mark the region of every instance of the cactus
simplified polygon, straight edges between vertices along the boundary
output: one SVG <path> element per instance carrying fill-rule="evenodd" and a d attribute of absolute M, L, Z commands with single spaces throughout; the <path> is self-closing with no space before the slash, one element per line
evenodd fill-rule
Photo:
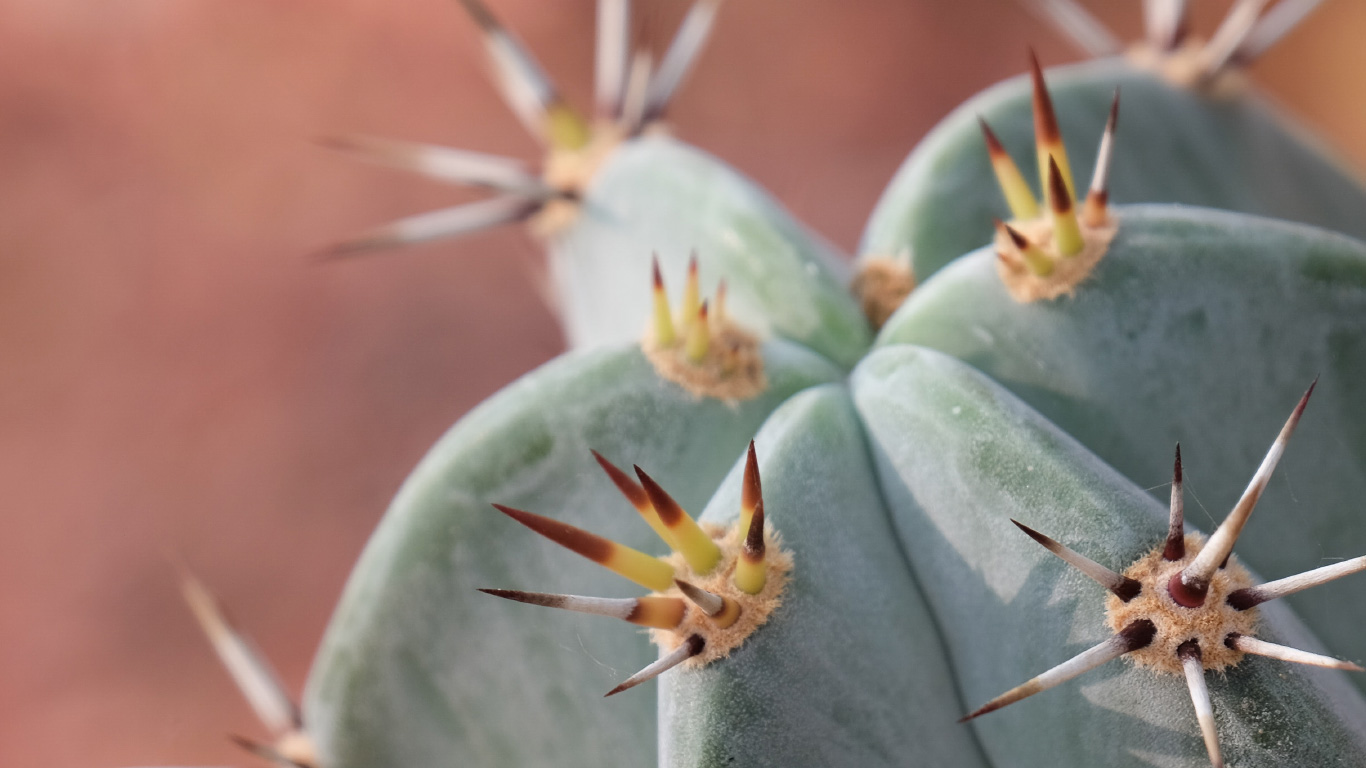
<path fill-rule="evenodd" d="M 548 246 L 564 294 L 567 330 L 578 348 L 507 387 L 445 434 L 400 490 L 353 573 L 315 663 L 300 712 L 197 582 L 186 594 L 275 741 L 247 747 L 281 764 L 328 768 L 377 765 L 956 765 L 1364 765 L 1366 701 L 1353 659 L 1366 657 L 1355 606 L 1340 579 L 1366 569 L 1366 535 L 1351 517 L 1366 476 L 1353 462 L 1363 444 L 1356 383 L 1366 371 L 1366 244 L 1319 228 L 1208 208 L 1111 204 L 1111 191 L 1181 200 L 1182 190 L 1153 181 L 1180 163 L 1146 167 L 1181 139 L 1118 134 L 1120 103 L 1088 100 L 1121 79 L 1124 108 L 1197 128 L 1191 147 L 1211 151 L 1212 136 L 1257 137 L 1307 195 L 1358 194 L 1355 182 L 1249 102 L 1227 106 L 1109 63 L 1068 77 L 1052 97 L 1036 61 L 1031 81 L 1042 204 L 1013 162 L 1015 85 L 1000 89 L 972 161 L 956 117 L 918 148 L 908 166 L 940 169 L 897 178 L 868 230 L 899 216 L 924 284 L 914 290 L 906 262 L 866 260 L 853 298 L 822 260 L 827 252 L 737 175 L 670 140 L 639 137 L 687 66 L 624 65 L 624 2 L 602 2 L 599 103 L 601 123 L 587 129 L 481 4 L 466 0 L 503 70 L 509 100 L 553 147 L 545 178 L 500 176 L 504 216 L 455 214 L 459 226 L 392 229 L 366 246 L 535 215 L 559 218 Z M 1295 217 L 1276 189 L 1236 176 L 1202 202 Z M 1062 140 L 1081 121 L 1102 137 L 1089 188 L 1081 196 Z M 1237 77 L 1223 66 L 1257 46 L 1219 37 L 1198 87 Z M 1184 512 L 1186 493 L 1232 510 L 1207 540 Z M 1180 3 L 1155 2 L 1154 40 L 1179 50 Z M 716 5 L 702 0 L 674 46 L 695 53 Z M 601 164 L 557 187 L 567 156 L 597 146 Z M 441 152 L 372 144 L 430 172 Z M 1310 398 L 1297 390 L 1317 373 L 1323 382 L 1293 451 L 1286 449 Z M 1233 15 L 1261 46 L 1270 34 L 1240 2 Z M 972 220 L 925 214 L 952 192 Z M 1046 693 L 1051 703 L 1021 700 L 1082 675 L 1079 691 Z M 860 303 L 881 330 L 871 352 Z M 1314 552 L 1356 557 L 1314 569 Z M 755 237 L 727 252 L 737 227 Z"/>

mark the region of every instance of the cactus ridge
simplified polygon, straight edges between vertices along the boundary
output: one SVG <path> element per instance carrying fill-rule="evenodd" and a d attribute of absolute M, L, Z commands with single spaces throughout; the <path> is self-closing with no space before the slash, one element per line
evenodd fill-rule
<path fill-rule="evenodd" d="M 1011 521 L 1041 545 L 1112 592 L 1106 606 L 1106 620 L 1114 636 L 995 698 L 963 718 L 968 721 L 1048 689 L 1124 655 L 1142 667 L 1185 676 L 1211 764 L 1221 768 L 1223 763 L 1204 674 L 1238 664 L 1246 652 L 1297 663 L 1363 672 L 1356 664 L 1273 644 L 1251 637 L 1257 621 L 1257 604 L 1366 569 L 1366 556 L 1257 587 L 1232 553 L 1233 545 L 1265 488 L 1314 390 L 1313 384 L 1302 397 L 1233 510 L 1208 541 L 1197 534 L 1183 535 L 1182 474 L 1179 447 L 1175 464 L 1168 538 L 1119 575 L 1016 521 Z M 1181 546 L 1172 546 L 1176 536 L 1182 539 Z"/>

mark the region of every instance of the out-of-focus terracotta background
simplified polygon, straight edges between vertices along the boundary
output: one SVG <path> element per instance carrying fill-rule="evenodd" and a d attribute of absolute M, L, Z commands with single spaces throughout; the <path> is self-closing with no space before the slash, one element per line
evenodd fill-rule
<path fill-rule="evenodd" d="M 0 765 L 248 764 L 223 734 L 260 732 L 180 603 L 167 556 L 183 556 L 221 593 L 296 691 L 351 564 L 407 470 L 447 425 L 502 384 L 558 353 L 559 333 L 528 279 L 538 251 L 522 232 L 511 230 L 323 267 L 306 257 L 324 243 L 392 218 L 468 199 L 466 193 L 353 162 L 314 145 L 320 135 L 357 131 L 532 157 L 536 150 L 486 83 L 473 26 L 446 0 L 0 0 L 0 542 Z M 1009 0 L 824 0 L 745 0 L 724 6 L 713 43 L 672 110 L 679 134 L 754 176 L 814 227 L 850 250 L 878 193 L 914 142 L 944 113 L 976 90 L 1022 69 L 1026 42 L 1050 65 L 1081 54 Z M 1339 0 L 1326 6 L 1252 70 L 1256 79 L 1359 164 L 1366 160 L 1365 5 Z M 535 50 L 574 100 L 588 103 L 593 3 L 493 0 L 494 8 Z M 641 0 L 645 34 L 663 43 L 685 7 L 680 0 Z M 1091 2 L 1125 39 L 1137 35 L 1139 3 Z M 1195 3 L 1200 27 L 1209 31 L 1226 2 Z"/>

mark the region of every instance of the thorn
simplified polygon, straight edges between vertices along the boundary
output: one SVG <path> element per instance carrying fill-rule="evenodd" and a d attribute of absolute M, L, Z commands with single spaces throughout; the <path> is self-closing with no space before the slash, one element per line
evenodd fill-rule
<path fill-rule="evenodd" d="M 1221 24 L 1205 46 L 1202 53 L 1204 59 L 1203 78 L 1210 79 L 1217 75 L 1229 62 L 1242 46 L 1254 28 L 1260 15 L 1269 0 L 1236 0 Z"/>
<path fill-rule="evenodd" d="M 1327 583 L 1366 570 L 1366 557 L 1358 557 L 1260 585 L 1235 591 L 1228 596 L 1227 601 L 1235 609 L 1246 610 L 1262 603 Z"/>
<path fill-rule="evenodd" d="M 695 364 L 700 363 L 706 358 L 708 352 L 710 339 L 710 330 L 708 318 L 708 303 L 704 300 L 698 309 L 696 318 L 688 327 L 685 343 L 685 354 L 690 361 Z"/>
<path fill-rule="evenodd" d="M 1054 27 L 1090 57 L 1097 58 L 1116 55 L 1123 51 L 1123 45 L 1100 21 L 1075 0 L 1029 0 L 1024 5 L 1038 17 Z"/>
<path fill-rule="evenodd" d="M 1012 518 L 1011 522 L 1057 557 L 1074 567 L 1125 602 L 1132 600 L 1141 590 L 1141 585 L 1138 581 L 1124 576 L 1080 554 L 1051 538 L 1030 528 Z"/>
<path fill-rule="evenodd" d="M 700 635 L 693 634 L 674 650 L 647 666 L 607 693 L 604 697 L 609 697 L 638 685 L 654 678 L 683 662 L 701 653 L 706 643 Z"/>
<path fill-rule="evenodd" d="M 404 218 L 327 248 L 319 255 L 327 259 L 357 255 L 362 252 L 413 244 L 437 239 L 459 237 L 504 224 L 525 220 L 541 208 L 542 201 L 518 195 L 506 195 Z"/>
<path fill-rule="evenodd" d="M 719 325 L 726 321 L 727 282 L 722 278 L 718 283 L 717 289 L 714 297 L 712 313 L 715 323 Z"/>
<path fill-rule="evenodd" d="M 1048 169 L 1049 181 L 1047 198 L 1054 226 L 1053 239 L 1060 255 L 1064 257 L 1074 256 L 1081 251 L 1085 244 L 1067 187 L 1064 182 L 1054 157 L 1050 156 L 1048 160 Z"/>
<path fill-rule="evenodd" d="M 1109 221 L 1108 204 L 1108 178 L 1112 155 L 1114 136 L 1116 130 L 1119 108 L 1119 88 L 1116 87 L 1105 129 L 1102 135 L 1091 183 L 1083 209 L 1082 220 L 1085 225 L 1093 228 L 1102 226 Z"/>
<path fill-rule="evenodd" d="M 1176 561 L 1181 559 L 1185 556 L 1184 533 L 1184 514 L 1183 481 L 1180 447 L 1178 442 L 1176 446 L 1170 502 L 1169 529 L 1164 549 L 1163 558 L 1168 561 Z"/>
<path fill-rule="evenodd" d="M 632 548 L 614 542 L 557 520 L 498 504 L 492 504 L 496 509 L 539 534 L 575 552 L 652 591 L 663 592 L 672 586 L 674 570 L 668 563 Z"/>
<path fill-rule="evenodd" d="M 736 564 L 733 581 L 737 588 L 748 594 L 759 594 L 766 584 L 766 545 L 764 537 L 764 503 L 760 497 L 749 522 L 744 542 Z"/>
<path fill-rule="evenodd" d="M 697 0 L 689 10 L 665 53 L 658 70 L 649 84 L 646 95 L 643 116 L 645 123 L 661 118 L 673 96 L 694 66 L 710 35 L 721 0 Z"/>
<path fill-rule="evenodd" d="M 682 554 L 694 572 L 699 575 L 705 575 L 715 568 L 721 557 L 721 550 L 677 502 L 656 482 L 637 466 L 633 467 L 653 506 L 663 523 L 673 534 L 676 550 Z"/>
<path fill-rule="evenodd" d="M 1075 187 L 1071 170 L 1051 99 L 1037 57 L 1031 47 L 1029 54 L 1033 87 L 1033 110 L 1037 160 L 1042 190 L 1050 190 L 1049 173 L 1049 157 L 1056 158 L 1069 201 L 1076 198 Z"/>
<path fill-rule="evenodd" d="M 1252 511 L 1264 490 L 1297 425 L 1317 383 L 1317 376 L 1288 419 L 1234 508 L 1191 563 L 1177 575 L 1184 590 L 1179 587 L 1171 596 L 1184 606 L 1197 594 L 1199 599 L 1193 607 L 1202 604 L 1211 576 L 1228 558 Z"/>
<path fill-rule="evenodd" d="M 1211 704 L 1203 673 L 1202 656 L 1197 640 L 1190 640 L 1180 645 L 1177 650 L 1178 657 L 1181 661 L 1197 718 L 1213 768 L 1224 768 Z"/>
<path fill-rule="evenodd" d="M 701 306 L 699 273 L 697 256 L 695 252 L 690 256 L 685 284 L 684 294 L 680 311 L 682 315 L 685 336 L 693 324 Z"/>
<path fill-rule="evenodd" d="M 258 742 L 236 734 L 228 734 L 229 740 L 248 753 L 286 768 L 313 768 L 310 764 L 291 759 L 272 746 Z"/>
<path fill-rule="evenodd" d="M 648 89 L 653 62 L 650 52 L 642 50 L 635 53 L 632 59 L 622 100 L 621 123 L 628 135 L 636 135 L 643 128 L 646 94 Z"/>
<path fill-rule="evenodd" d="M 1233 58 L 1237 63 L 1245 65 L 1259 58 L 1282 38 L 1297 27 L 1309 14 L 1319 6 L 1322 0 L 1281 0 L 1264 16 L 1260 19 L 1235 52 Z"/>
<path fill-rule="evenodd" d="M 286 692 L 277 674 L 249 638 L 237 629 L 213 593 L 185 567 L 180 565 L 182 594 L 201 629 L 205 633 L 220 661 L 258 719 L 272 735 L 279 736 L 301 728 L 302 720 L 298 708 Z"/>
<path fill-rule="evenodd" d="M 750 519 L 755 510 L 762 502 L 762 481 L 760 475 L 754 441 L 750 440 L 748 448 L 742 482 L 742 491 L 738 529 L 744 531 L 748 531 L 750 527 Z"/>
<path fill-rule="evenodd" d="M 630 28 L 631 6 L 630 0 L 598 0 L 595 59 L 595 105 L 599 117 L 614 120 L 621 116 L 630 56 Z"/>
<path fill-rule="evenodd" d="M 1025 220 L 1037 218 L 1040 214 L 1038 203 L 1018 167 L 984 119 L 979 116 L 978 120 L 983 134 L 991 164 L 1000 188 L 1014 219 Z"/>
<path fill-rule="evenodd" d="M 628 475 L 603 457 L 596 450 L 590 450 L 597 462 L 621 492 L 663 541 L 672 547 L 670 531 L 659 518 L 643 488 Z"/>
<path fill-rule="evenodd" d="M 522 603 L 615 618 L 643 626 L 670 629 L 676 628 L 682 621 L 686 607 L 681 599 L 672 597 L 649 596 L 638 598 L 606 598 L 481 588 L 479 592 Z"/>
<path fill-rule="evenodd" d="M 547 200 L 560 194 L 527 169 L 521 161 L 500 156 L 426 144 L 360 136 L 323 137 L 317 141 L 323 147 L 355 155 L 369 162 L 413 173 L 442 182 L 488 188 Z"/>
<path fill-rule="evenodd" d="M 1030 272 L 1039 277 L 1044 277 L 1052 273 L 1054 267 L 1052 259 L 1040 248 L 1029 240 L 1020 232 L 1009 225 L 997 220 L 996 223 L 999 231 L 1003 231 L 1015 247 Z"/>
<path fill-rule="evenodd" d="M 1225 645 L 1230 648 L 1241 652 L 1301 664 L 1326 668 L 1360 672 L 1366 670 L 1357 664 L 1264 641 L 1251 637 L 1233 633 L 1226 638 Z"/>
<path fill-rule="evenodd" d="M 1124 654 L 1148 646 L 1156 633 L 1156 626 L 1148 619 L 1141 619 L 1126 626 L 1122 631 L 1084 652 L 994 699 L 970 714 L 960 719 L 961 723 L 996 710 L 1058 685 L 1106 663 Z"/>
<path fill-rule="evenodd" d="M 529 51 L 500 23 L 480 0 L 458 0 L 481 30 L 483 42 L 493 67 L 496 81 L 504 99 L 534 137 L 555 147 L 578 148 L 588 141 L 588 127 L 561 99 L 553 83 Z"/>
<path fill-rule="evenodd" d="M 1149 44 L 1158 51 L 1172 51 L 1178 47 L 1188 32 L 1187 3 L 1183 0 L 1144 0 L 1144 12 L 1145 26 Z"/>
<path fill-rule="evenodd" d="M 664 348 L 673 345 L 677 338 L 673 323 L 671 311 L 660 268 L 657 253 L 652 258 L 653 282 L 653 317 L 655 341 Z"/>
<path fill-rule="evenodd" d="M 717 627 L 723 629 L 733 625 L 740 615 L 740 605 L 733 599 L 704 590 L 680 579 L 675 579 L 675 583 L 687 598 L 699 607 L 705 614 L 711 618 Z"/>

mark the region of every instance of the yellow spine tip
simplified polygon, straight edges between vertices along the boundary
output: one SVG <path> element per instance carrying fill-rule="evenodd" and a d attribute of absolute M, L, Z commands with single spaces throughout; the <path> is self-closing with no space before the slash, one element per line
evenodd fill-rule
<path fill-rule="evenodd" d="M 709 348 L 710 334 L 708 315 L 708 306 L 706 302 L 702 302 L 693 323 L 688 328 L 685 346 L 685 354 L 692 363 L 700 363 L 706 356 Z"/>

